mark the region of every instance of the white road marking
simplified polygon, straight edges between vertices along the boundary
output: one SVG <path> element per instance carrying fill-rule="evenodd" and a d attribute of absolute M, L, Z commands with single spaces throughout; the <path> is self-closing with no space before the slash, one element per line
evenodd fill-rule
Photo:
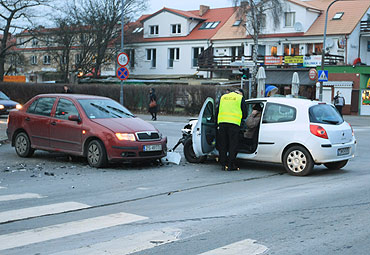
<path fill-rule="evenodd" d="M 354 128 L 354 132 L 363 132 L 364 131 L 369 132 L 370 130 L 369 128 Z"/>
<path fill-rule="evenodd" d="M 28 245 L 32 244 L 65 237 L 111 227 L 131 223 L 137 221 L 144 220 L 148 217 L 125 213 L 118 213 L 99 217 L 92 218 L 60 224 L 34 229 L 18 232 L 0 236 L 0 250 L 4 250 Z"/>
<path fill-rule="evenodd" d="M 4 187 L 0 186 L 0 189 L 6 189 L 6 187 Z"/>
<path fill-rule="evenodd" d="M 42 198 L 44 197 L 38 194 L 32 193 L 23 193 L 25 194 L 20 194 L 6 195 L 0 196 L 0 202 L 13 200 L 26 199 L 38 198 Z"/>
<path fill-rule="evenodd" d="M 114 255 L 120 255 L 129 254 L 150 249 L 157 246 L 176 241 L 181 233 L 181 229 L 165 228 L 165 229 L 142 232 L 109 241 L 95 244 L 80 248 L 75 250 L 67 251 L 60 252 L 52 255 L 68 255 L 72 254 L 85 255 L 101 255 L 105 254 Z"/>
<path fill-rule="evenodd" d="M 40 216 L 58 213 L 86 208 L 92 207 L 90 206 L 85 204 L 74 202 L 66 202 L 64 203 L 60 203 L 52 204 L 41 206 L 32 207 L 21 209 L 8 211 L 0 212 L 0 223 L 8 222 L 10 221 L 30 218 Z"/>
<path fill-rule="evenodd" d="M 230 244 L 204 253 L 198 254 L 201 255 L 239 255 L 243 254 L 248 255 L 254 255 L 261 254 L 268 250 L 269 249 L 265 246 L 256 243 L 255 244 L 256 240 L 248 239 L 246 239 L 241 241 Z"/>

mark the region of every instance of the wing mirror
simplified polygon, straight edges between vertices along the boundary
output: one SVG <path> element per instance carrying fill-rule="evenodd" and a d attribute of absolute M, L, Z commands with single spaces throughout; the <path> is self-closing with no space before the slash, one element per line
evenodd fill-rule
<path fill-rule="evenodd" d="M 68 120 L 73 121 L 75 121 L 80 122 L 80 120 L 79 116 L 75 115 L 70 115 L 69 117 L 68 115 Z"/>

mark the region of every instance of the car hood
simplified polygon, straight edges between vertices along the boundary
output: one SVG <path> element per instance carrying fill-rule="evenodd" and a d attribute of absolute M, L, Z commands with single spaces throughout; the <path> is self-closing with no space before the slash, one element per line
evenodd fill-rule
<path fill-rule="evenodd" d="M 111 130 L 116 133 L 117 132 L 129 132 L 131 133 L 145 131 L 157 131 L 157 129 L 151 124 L 139 118 L 135 117 L 136 118 L 118 118 L 96 119 L 92 119 L 92 121 L 101 125 Z"/>
<path fill-rule="evenodd" d="M 0 99 L 0 104 L 6 106 L 14 106 L 18 104 L 17 102 L 10 100 L 4 99 Z"/>

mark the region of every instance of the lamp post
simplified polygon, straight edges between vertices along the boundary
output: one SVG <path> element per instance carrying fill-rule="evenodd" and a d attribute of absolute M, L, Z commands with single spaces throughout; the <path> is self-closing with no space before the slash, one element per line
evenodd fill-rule
<path fill-rule="evenodd" d="M 328 12 L 330 7 L 336 2 L 342 0 L 333 0 L 335 1 L 331 2 L 327 8 L 326 13 L 325 20 L 324 33 L 323 42 L 321 66 L 321 70 L 324 70 L 325 53 L 326 49 L 326 36 L 327 26 Z M 321 80 L 320 84 L 319 93 L 319 101 L 322 101 L 323 97 L 323 83 Z"/>
<path fill-rule="evenodd" d="M 124 52 L 124 8 L 125 0 L 121 0 L 121 33 L 121 52 Z M 120 85 L 120 104 L 123 105 L 123 86 L 124 82 L 125 81 L 121 80 Z"/>

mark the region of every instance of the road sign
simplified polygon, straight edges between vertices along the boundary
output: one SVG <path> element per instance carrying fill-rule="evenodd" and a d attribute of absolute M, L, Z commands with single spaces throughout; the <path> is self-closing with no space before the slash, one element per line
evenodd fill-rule
<path fill-rule="evenodd" d="M 121 53 L 117 56 L 117 61 L 118 65 L 122 66 L 126 66 L 128 64 L 129 60 L 129 58 L 127 54 L 123 52 Z"/>
<path fill-rule="evenodd" d="M 309 79 L 314 81 L 315 80 L 317 79 L 318 75 L 318 74 L 316 70 L 317 69 L 311 68 L 309 71 Z"/>
<path fill-rule="evenodd" d="M 319 70 L 318 73 L 318 81 L 320 82 L 324 82 L 328 81 L 328 71 L 324 70 Z"/>
<path fill-rule="evenodd" d="M 116 74 L 118 78 L 118 79 L 122 80 L 126 80 L 129 76 L 129 72 L 127 68 L 123 66 L 122 66 L 118 68 Z"/>

